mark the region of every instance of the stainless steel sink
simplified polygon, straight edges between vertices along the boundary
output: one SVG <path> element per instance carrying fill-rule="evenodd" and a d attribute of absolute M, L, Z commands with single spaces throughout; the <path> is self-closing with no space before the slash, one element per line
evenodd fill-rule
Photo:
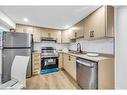
<path fill-rule="evenodd" d="M 81 54 L 86 54 L 82 52 L 80 53 L 76 51 L 69 51 L 69 53 L 80 55 Z"/>

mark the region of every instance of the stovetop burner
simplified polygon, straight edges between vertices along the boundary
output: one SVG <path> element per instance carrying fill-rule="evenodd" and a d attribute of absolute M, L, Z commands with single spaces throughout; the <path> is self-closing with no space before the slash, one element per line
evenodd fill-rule
<path fill-rule="evenodd" d="M 58 53 L 57 53 L 56 49 L 55 49 L 52 47 L 42 47 L 41 50 L 41 58 L 45 58 L 54 57 L 58 57 Z"/>

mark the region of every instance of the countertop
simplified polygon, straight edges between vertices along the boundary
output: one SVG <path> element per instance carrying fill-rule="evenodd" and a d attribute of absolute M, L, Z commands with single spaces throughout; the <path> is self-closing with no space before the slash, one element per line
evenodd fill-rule
<path fill-rule="evenodd" d="M 41 53 L 41 51 L 37 50 L 33 51 L 31 52 L 33 53 Z"/>
<path fill-rule="evenodd" d="M 93 61 L 98 62 L 102 60 L 110 59 L 114 59 L 114 56 L 113 55 L 103 54 L 98 54 L 100 55 L 96 57 L 92 57 L 85 54 L 80 54 L 82 53 L 78 54 L 71 53 L 69 52 L 59 51 L 59 53 L 63 53 L 68 54 L 73 56 L 78 57 L 89 60 Z"/>

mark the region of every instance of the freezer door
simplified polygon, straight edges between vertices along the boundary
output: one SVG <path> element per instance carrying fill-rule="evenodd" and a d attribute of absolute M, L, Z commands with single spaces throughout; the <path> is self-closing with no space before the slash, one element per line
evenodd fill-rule
<path fill-rule="evenodd" d="M 4 43 L 3 41 L 3 47 L 31 47 L 31 35 L 27 33 L 23 33 L 13 32 L 5 32 L 4 30 L 3 35 L 3 39 Z"/>
<path fill-rule="evenodd" d="M 3 37 L 2 39 L 3 35 L 3 32 L 0 28 L 0 49 L 2 49 L 2 45 L 3 41 L 2 42 Z"/>
<path fill-rule="evenodd" d="M 3 52 L 3 56 L 2 54 L 3 59 L 2 66 L 2 73 L 3 77 L 2 75 L 2 81 L 3 83 L 9 80 L 10 80 L 11 76 L 10 77 L 11 73 L 11 69 L 12 63 L 14 59 L 14 58 L 16 55 L 25 56 L 30 56 L 30 60 L 27 68 L 27 77 L 31 77 L 31 49 L 4 49 Z"/>

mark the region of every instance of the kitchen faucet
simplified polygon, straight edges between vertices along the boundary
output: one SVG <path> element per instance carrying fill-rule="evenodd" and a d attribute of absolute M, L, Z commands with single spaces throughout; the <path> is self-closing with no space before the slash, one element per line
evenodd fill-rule
<path fill-rule="evenodd" d="M 81 44 L 79 43 L 77 43 L 77 52 L 81 53 Z"/>

